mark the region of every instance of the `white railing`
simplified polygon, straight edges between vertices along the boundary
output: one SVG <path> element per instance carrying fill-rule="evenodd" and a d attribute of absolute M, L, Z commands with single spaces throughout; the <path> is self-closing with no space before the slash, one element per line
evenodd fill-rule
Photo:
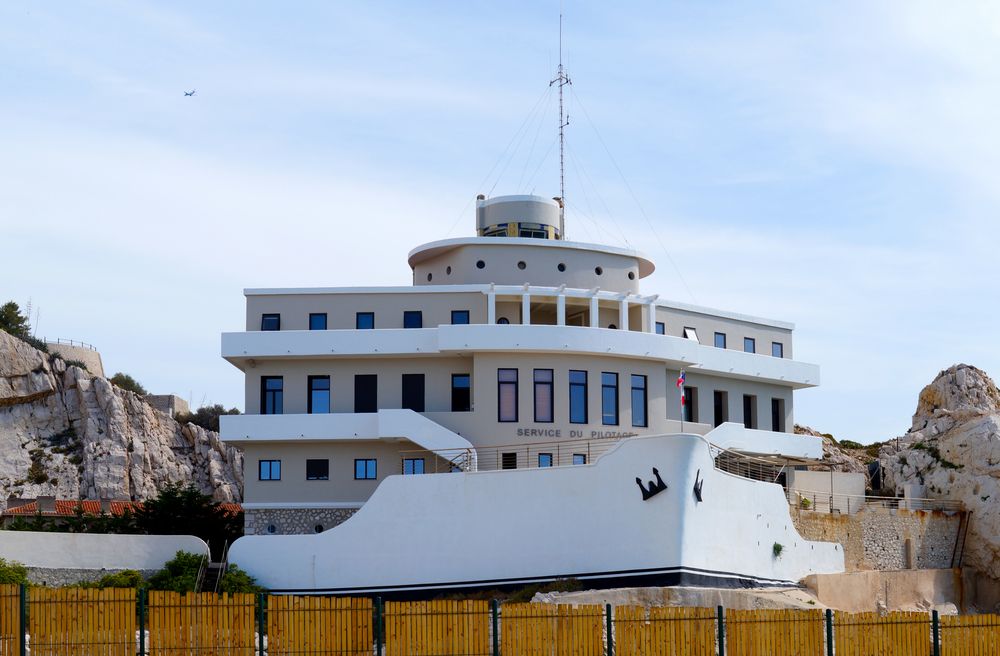
<path fill-rule="evenodd" d="M 864 496 L 790 489 L 786 491 L 786 497 L 793 508 L 821 512 L 840 512 L 844 514 L 852 514 L 864 508 L 873 508 L 913 510 L 932 510 L 955 512 L 964 511 L 964 504 L 957 500 L 922 498 Z"/>
<path fill-rule="evenodd" d="M 624 438 L 601 438 L 592 440 L 570 440 L 543 442 L 507 444 L 475 448 L 475 456 L 478 471 L 489 471 L 510 468 L 520 469 L 545 467 L 570 466 L 576 464 L 590 464 Z M 456 469 L 467 470 L 463 465 L 473 455 L 469 449 L 439 449 L 434 452 L 440 457 L 425 459 L 425 473 L 445 473 Z M 401 451 L 401 458 L 413 458 L 434 455 L 423 449 Z M 517 467 L 510 467 L 513 462 Z"/>
<path fill-rule="evenodd" d="M 97 351 L 96 347 L 91 344 L 85 342 L 73 340 L 71 339 L 57 338 L 53 340 L 45 337 L 43 340 L 46 344 L 64 345 L 83 348 L 95 351 Z"/>

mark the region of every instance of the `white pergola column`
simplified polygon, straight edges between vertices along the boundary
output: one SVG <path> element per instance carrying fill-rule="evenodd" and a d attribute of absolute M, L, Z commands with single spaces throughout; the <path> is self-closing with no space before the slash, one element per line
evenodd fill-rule
<path fill-rule="evenodd" d="M 497 319 L 496 314 L 496 293 L 492 291 L 487 293 L 487 299 L 488 303 L 487 310 L 487 324 L 495 324 Z"/>
<path fill-rule="evenodd" d="M 658 298 L 658 294 L 646 299 L 647 314 L 646 321 L 646 332 L 651 333 L 655 333 L 656 315 L 656 307 L 655 302 Z"/>
<path fill-rule="evenodd" d="M 530 325 L 530 292 L 526 291 L 522 295 L 522 325 Z"/>
<path fill-rule="evenodd" d="M 629 331 L 629 318 L 628 297 L 627 295 L 620 298 L 619 319 L 619 329 Z"/>
<path fill-rule="evenodd" d="M 558 294 L 556 298 L 557 314 L 557 325 L 562 326 L 566 325 L 566 299 L 565 294 Z"/>
<path fill-rule="evenodd" d="M 590 297 L 590 327 L 595 328 L 599 327 L 599 311 L 598 298 L 595 294 Z"/>

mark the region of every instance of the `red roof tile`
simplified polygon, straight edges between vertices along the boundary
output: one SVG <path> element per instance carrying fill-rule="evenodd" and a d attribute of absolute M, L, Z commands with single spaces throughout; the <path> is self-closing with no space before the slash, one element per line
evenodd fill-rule
<path fill-rule="evenodd" d="M 70 517 L 77 514 L 77 508 L 81 506 L 84 514 L 89 515 L 100 515 L 102 511 L 101 500 L 55 500 L 55 511 L 45 511 L 40 514 L 47 517 Z M 110 504 L 110 514 L 114 516 L 120 516 L 129 511 L 135 511 L 142 507 L 142 502 L 122 501 L 112 500 Z M 33 516 L 38 514 L 38 501 L 32 501 L 26 504 L 6 509 L 1 516 L 20 516 L 29 515 Z M 236 514 L 242 511 L 241 503 L 223 503 L 219 505 L 228 514 Z"/>

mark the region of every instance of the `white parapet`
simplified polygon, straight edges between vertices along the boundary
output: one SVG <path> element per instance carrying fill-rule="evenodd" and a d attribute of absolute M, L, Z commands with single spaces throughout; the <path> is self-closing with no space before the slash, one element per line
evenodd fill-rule
<path fill-rule="evenodd" d="M 823 445 L 822 438 L 791 433 L 749 429 L 742 424 L 733 422 L 726 422 L 710 431 L 705 438 L 717 447 L 746 454 L 766 456 L 784 456 L 789 458 L 818 460 L 823 458 Z"/>

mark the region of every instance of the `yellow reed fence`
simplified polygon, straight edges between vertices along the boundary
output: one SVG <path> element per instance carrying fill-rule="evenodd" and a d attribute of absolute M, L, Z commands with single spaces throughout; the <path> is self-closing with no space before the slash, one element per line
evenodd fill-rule
<path fill-rule="evenodd" d="M 19 586 L 12 584 L 0 584 L 0 656 L 14 656 L 19 654 L 19 649 L 21 629 L 20 624 L 20 607 Z"/>
<path fill-rule="evenodd" d="M 136 593 L 134 589 L 94 589 L 33 587 L 28 590 L 28 628 L 32 656 L 134 656 L 136 649 Z"/>
<path fill-rule="evenodd" d="M 725 613 L 726 656 L 755 656 L 759 654 L 779 655 L 811 655 L 820 656 L 825 654 L 825 618 L 822 610 L 797 610 L 772 609 L 768 610 L 730 610 Z"/>
<path fill-rule="evenodd" d="M 613 618 L 614 648 L 616 656 L 716 656 L 716 613 L 715 609 L 699 608 L 659 607 L 646 608 L 631 606 L 615 607 Z"/>
<path fill-rule="evenodd" d="M 439 600 L 424 602 L 387 602 L 384 609 L 385 639 L 385 656 L 446 656 L 456 654 L 471 656 L 481 655 L 486 656 L 491 653 L 490 634 L 490 611 L 488 602 L 468 600 L 460 601 Z"/>
<path fill-rule="evenodd" d="M 974 616 L 940 616 L 941 650 L 941 656 L 995 656 L 1000 653 L 1000 615 L 976 615 Z"/>
<path fill-rule="evenodd" d="M 500 651 L 505 656 L 603 656 L 605 643 L 604 632 L 604 608 L 596 605 L 584 605 L 578 606 L 539 604 L 503 604 L 500 618 Z"/>
<path fill-rule="evenodd" d="M 229 656 L 253 656 L 255 652 L 255 594 L 243 594 L 187 593 L 183 595 L 174 592 L 150 591 L 147 612 L 148 616 L 149 638 L 147 649 L 151 656 L 189 654 L 225 654 Z"/>
<path fill-rule="evenodd" d="M 875 613 L 859 613 L 851 614 L 837 611 L 834 615 L 834 643 L 837 656 L 923 656 L 931 653 L 931 625 L 927 614 L 920 612 L 896 612 L 881 616 Z"/>
<path fill-rule="evenodd" d="M 343 655 L 360 654 L 370 655 L 374 652 L 373 629 L 373 604 L 370 598 L 341 598 L 298 596 L 268 596 L 267 601 L 267 650 L 269 656 L 282 656 L 300 654 L 339 654 Z"/>

